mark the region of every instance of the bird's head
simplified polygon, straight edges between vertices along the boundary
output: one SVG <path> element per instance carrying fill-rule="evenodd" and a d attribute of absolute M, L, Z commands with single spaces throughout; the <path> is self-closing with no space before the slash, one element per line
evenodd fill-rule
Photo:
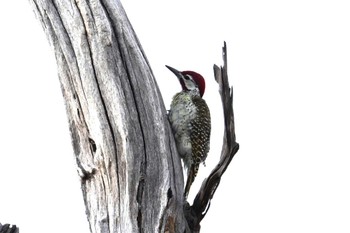
<path fill-rule="evenodd" d="M 179 81 L 182 87 L 183 91 L 187 91 L 198 90 L 201 97 L 204 95 L 205 87 L 205 81 L 203 77 L 199 74 L 193 71 L 179 71 L 171 67 L 166 65 L 167 68 L 175 74 Z"/>

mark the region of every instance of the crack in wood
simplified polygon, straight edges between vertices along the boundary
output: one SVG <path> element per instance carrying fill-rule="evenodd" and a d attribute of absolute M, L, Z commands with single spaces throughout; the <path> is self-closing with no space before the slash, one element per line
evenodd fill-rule
<path fill-rule="evenodd" d="M 168 203 L 173 196 L 173 194 L 171 188 L 170 186 L 167 192 L 167 193 Z"/>
<path fill-rule="evenodd" d="M 96 151 L 97 147 L 95 141 L 91 138 L 89 136 L 88 140 L 90 144 L 90 148 L 93 155 Z"/>
<path fill-rule="evenodd" d="M 138 204 L 138 208 L 137 223 L 138 228 L 140 233 L 143 232 L 142 229 L 142 211 L 141 213 L 142 200 L 144 188 L 144 178 L 145 177 L 141 176 L 139 182 L 137 190 L 137 195 L 136 200 Z M 141 168 L 142 170 L 142 167 Z"/>
<path fill-rule="evenodd" d="M 81 180 L 82 183 L 86 183 L 88 180 L 92 179 L 95 174 L 96 174 L 97 170 L 94 168 L 93 168 L 89 171 L 83 168 L 83 167 L 79 161 L 77 161 L 77 165 L 79 168 L 79 175 L 81 179 Z"/>

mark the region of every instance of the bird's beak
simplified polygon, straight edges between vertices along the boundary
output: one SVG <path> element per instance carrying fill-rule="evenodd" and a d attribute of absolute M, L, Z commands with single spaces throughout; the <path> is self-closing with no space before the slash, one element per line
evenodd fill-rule
<path fill-rule="evenodd" d="M 176 70 L 176 69 L 171 67 L 167 65 L 165 65 L 166 67 L 176 75 L 178 79 L 181 79 L 183 76 L 180 71 Z"/>

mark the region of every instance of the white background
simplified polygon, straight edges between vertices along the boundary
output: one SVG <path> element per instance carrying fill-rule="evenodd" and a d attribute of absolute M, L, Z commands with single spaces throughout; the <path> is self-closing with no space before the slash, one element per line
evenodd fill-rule
<path fill-rule="evenodd" d="M 193 189 L 197 189 L 203 179 L 218 161 L 222 139 L 222 117 L 217 86 L 213 79 L 212 64 L 222 64 L 221 51 L 223 40 L 227 40 L 228 48 L 230 81 L 234 88 L 234 107 L 236 119 L 237 139 L 241 147 L 224 176 L 212 202 L 209 212 L 202 223 L 202 232 L 273 233 L 350 232 L 350 109 L 350 5 L 348 1 L 314 1 L 310 0 L 278 1 L 269 0 L 227 1 L 142 1 L 130 0 L 124 2 L 124 6 L 147 54 L 168 109 L 172 96 L 181 89 L 175 77 L 164 65 L 170 65 L 181 70 L 190 69 L 200 73 L 207 79 L 207 89 L 204 96 L 212 112 L 212 131 L 211 148 L 206 167 L 202 167 Z M 0 76 L 0 222 L 17 224 L 23 233 L 34 233 L 89 232 L 71 145 L 63 100 L 60 89 L 53 52 L 40 25 L 27 1 L 0 1 Z"/>

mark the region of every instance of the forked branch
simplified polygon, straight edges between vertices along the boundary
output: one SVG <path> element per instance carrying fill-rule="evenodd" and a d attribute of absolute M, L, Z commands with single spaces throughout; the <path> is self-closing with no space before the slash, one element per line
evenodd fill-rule
<path fill-rule="evenodd" d="M 219 85 L 219 91 L 221 98 L 223 107 L 225 127 L 224 132 L 224 137 L 220 161 L 207 178 L 203 181 L 202 185 L 191 207 L 188 203 L 185 207 L 185 213 L 188 224 L 192 232 L 200 232 L 200 223 L 207 213 L 210 206 L 210 202 L 220 182 L 222 176 L 226 170 L 232 159 L 239 149 L 239 145 L 236 141 L 234 121 L 234 115 L 232 103 L 233 103 L 233 88 L 229 86 L 227 70 L 227 55 L 226 42 L 224 42 L 223 53 L 223 59 L 224 63 L 222 68 L 214 64 L 214 73 L 215 79 Z"/>

